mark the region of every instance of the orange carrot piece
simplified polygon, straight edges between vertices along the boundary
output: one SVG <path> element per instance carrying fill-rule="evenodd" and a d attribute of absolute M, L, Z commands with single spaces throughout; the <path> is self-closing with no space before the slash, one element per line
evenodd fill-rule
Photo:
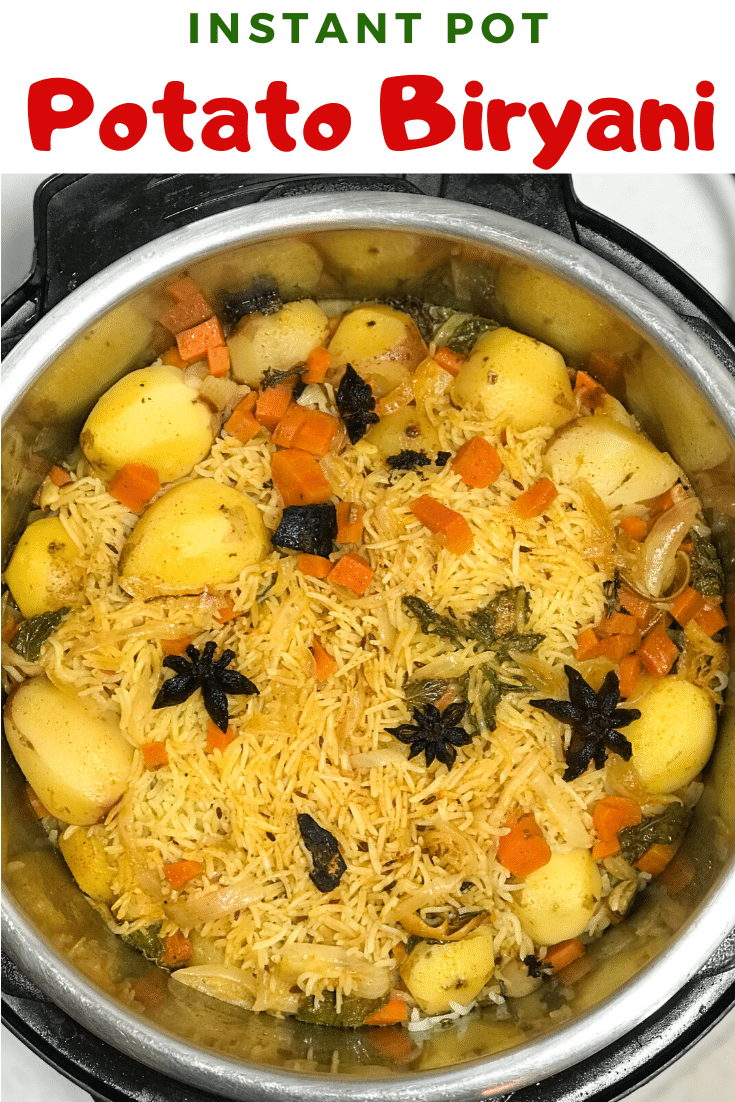
<path fill-rule="evenodd" d="M 30 785 L 31 784 L 26 783 L 25 788 L 27 797 L 33 811 L 37 818 L 41 819 L 49 815 L 48 811 L 42 803 L 35 792 Z"/>
<path fill-rule="evenodd" d="M 628 797 L 609 795 L 599 800 L 594 807 L 592 817 L 595 830 L 599 839 L 604 842 L 616 839 L 619 831 L 628 826 L 638 825 L 641 821 L 642 814 L 640 805 L 634 800 Z"/>
<path fill-rule="evenodd" d="M 336 543 L 358 543 L 362 540 L 364 511 L 362 505 L 345 501 L 338 503 L 336 508 L 338 529 Z"/>
<path fill-rule="evenodd" d="M 190 278 L 184 278 L 168 285 L 165 289 L 167 293 L 176 304 L 159 317 L 159 322 L 173 333 L 177 334 L 206 320 L 212 316 L 214 311 L 203 295 L 195 281 Z"/>
<path fill-rule="evenodd" d="M 588 358 L 587 367 L 589 374 L 609 391 L 614 392 L 616 385 L 620 382 L 622 370 L 622 361 L 620 357 L 604 352 L 592 352 Z"/>
<path fill-rule="evenodd" d="M 639 629 L 636 619 L 631 615 L 627 613 L 622 613 L 615 611 L 609 616 L 603 618 L 596 628 L 597 633 L 603 637 L 621 634 L 635 634 Z"/>
<path fill-rule="evenodd" d="M 228 347 L 224 344 L 209 347 L 206 352 L 210 375 L 217 377 L 224 377 L 228 372 L 230 368 L 230 356 Z"/>
<path fill-rule="evenodd" d="M 236 438 L 242 443 L 247 443 L 257 435 L 261 427 L 254 414 L 254 410 L 257 399 L 257 392 L 251 391 L 234 409 L 229 419 L 225 424 L 225 433 Z"/>
<path fill-rule="evenodd" d="M 337 663 L 333 656 L 328 653 L 315 635 L 312 640 L 312 644 L 310 649 L 314 659 L 315 669 L 315 676 L 317 681 L 322 681 L 326 680 L 336 672 L 337 667 Z"/>
<path fill-rule="evenodd" d="M 647 671 L 654 677 L 663 677 L 670 671 L 679 655 L 678 649 L 661 625 L 657 625 L 647 635 L 638 649 L 638 654 Z"/>
<path fill-rule="evenodd" d="M 306 370 L 302 375 L 303 381 L 308 384 L 317 383 L 323 383 L 330 366 L 330 361 L 331 357 L 328 349 L 324 347 L 319 347 L 312 350 L 307 357 L 306 364 Z"/>
<path fill-rule="evenodd" d="M 231 599 L 227 599 L 224 604 L 213 613 L 213 617 L 218 623 L 223 624 L 228 622 L 238 617 L 241 613 L 237 612 Z"/>
<path fill-rule="evenodd" d="M 543 963 L 552 967 L 556 973 L 586 954 L 586 948 L 578 938 L 573 938 L 561 942 L 549 947 L 544 958 Z"/>
<path fill-rule="evenodd" d="M 620 845 L 617 838 L 607 841 L 599 841 L 595 843 L 592 848 L 592 856 L 595 861 L 599 861 L 616 854 L 620 851 Z"/>
<path fill-rule="evenodd" d="M 395 1063 L 405 1063 L 414 1059 L 417 1051 L 409 1031 L 399 1026 L 398 1028 L 382 1028 L 372 1030 L 368 1036 L 369 1044 L 380 1054 Z"/>
<path fill-rule="evenodd" d="M 429 495 L 423 495 L 408 506 L 415 517 L 430 530 L 437 540 L 450 552 L 461 555 L 470 550 L 474 542 L 474 536 L 467 520 L 459 513 L 449 508 Z"/>
<path fill-rule="evenodd" d="M 170 639 L 162 639 L 161 644 L 164 655 L 180 655 L 184 653 L 189 645 L 193 644 L 196 635 L 189 635 Z"/>
<path fill-rule="evenodd" d="M 206 753 L 211 755 L 217 750 L 223 753 L 234 739 L 234 734 L 231 727 L 228 727 L 227 731 L 223 732 L 211 719 L 208 725 L 206 745 Z"/>
<path fill-rule="evenodd" d="M 595 968 L 595 962 L 591 955 L 587 953 L 583 956 L 578 958 L 572 962 L 555 974 L 563 985 L 570 988 L 591 971 Z"/>
<path fill-rule="evenodd" d="M 598 656 L 597 652 L 600 641 L 594 629 L 590 627 L 582 631 L 577 637 L 577 647 L 574 652 L 574 658 L 579 661 L 584 660 Z"/>
<path fill-rule="evenodd" d="M 282 447 L 295 447 L 319 457 L 324 457 L 328 452 L 340 426 L 339 421 L 333 416 L 318 409 L 314 410 L 300 406 L 296 403 L 290 403 L 283 416 L 273 431 L 273 439 L 275 444 Z"/>
<path fill-rule="evenodd" d="M 174 934 L 167 936 L 164 940 L 164 951 L 159 960 L 160 964 L 166 967 L 174 967 L 185 962 L 191 958 L 193 950 L 192 942 L 183 934 L 181 930 L 177 930 Z"/>
<path fill-rule="evenodd" d="M 16 620 L 8 610 L 2 621 L 1 637 L 3 642 L 8 643 L 13 639 L 20 627 L 20 621 Z"/>
<path fill-rule="evenodd" d="M 621 661 L 624 657 L 636 651 L 641 643 L 641 634 L 640 629 L 636 628 L 635 634 L 621 634 L 610 636 L 600 641 L 594 657 L 605 657 L 616 663 Z"/>
<path fill-rule="evenodd" d="M 61 467 L 54 465 L 49 473 L 49 478 L 54 485 L 60 488 L 66 485 L 72 481 L 71 475 Z"/>
<path fill-rule="evenodd" d="M 674 858 L 678 847 L 670 844 L 661 844 L 655 843 L 635 863 L 636 867 L 641 871 L 648 873 L 654 878 L 659 876 Z"/>
<path fill-rule="evenodd" d="M 708 608 L 695 617 L 695 621 L 700 628 L 710 637 L 727 627 L 728 622 L 722 610 L 721 606 L 718 604 Z"/>
<path fill-rule="evenodd" d="M 503 469 L 503 464 L 499 453 L 488 441 L 481 437 L 475 437 L 463 443 L 452 461 L 452 468 L 461 478 L 465 484 L 473 488 L 486 488 L 496 481 Z"/>
<path fill-rule="evenodd" d="M 255 416 L 259 423 L 270 430 L 274 429 L 283 416 L 291 401 L 295 382 L 294 378 L 287 378 L 276 384 L 260 391 L 257 398 L 255 410 Z"/>
<path fill-rule="evenodd" d="M 404 943 L 399 943 L 391 949 L 391 954 L 398 965 L 400 965 L 405 958 L 406 954 L 406 947 Z"/>
<path fill-rule="evenodd" d="M 329 581 L 346 587 L 359 596 L 363 595 L 369 586 L 374 575 L 374 570 L 365 559 L 353 552 L 348 552 L 334 565 L 328 576 Z"/>
<path fill-rule="evenodd" d="M 112 497 L 134 512 L 141 512 L 148 503 L 160 490 L 160 482 L 158 472 L 153 468 L 142 464 L 128 463 L 118 470 L 109 483 L 108 491 Z"/>
<path fill-rule="evenodd" d="M 642 541 L 645 537 L 648 527 L 647 523 L 642 517 L 632 515 L 620 519 L 620 529 L 629 536 L 637 541 Z"/>
<path fill-rule="evenodd" d="M 659 883 L 663 884 L 667 892 L 672 896 L 678 894 L 686 888 L 693 879 L 696 871 L 695 866 L 689 858 L 678 852 L 659 876 Z"/>
<path fill-rule="evenodd" d="M 332 568 L 333 564 L 329 559 L 321 556 L 303 553 L 298 555 L 297 560 L 297 568 L 304 574 L 321 579 L 326 578 Z"/>
<path fill-rule="evenodd" d="M 189 365 L 182 358 L 176 346 L 174 346 L 162 354 L 161 359 L 162 363 L 182 369 Z"/>
<path fill-rule="evenodd" d="M 164 865 L 163 873 L 166 879 L 175 890 L 179 890 L 192 879 L 199 875 L 204 871 L 204 867 L 202 863 L 192 860 L 185 859 Z"/>
<path fill-rule="evenodd" d="M 635 618 L 643 630 L 649 626 L 657 612 L 656 607 L 644 597 L 626 587 L 621 587 L 618 596 L 620 605 Z"/>
<path fill-rule="evenodd" d="M 148 770 L 155 770 L 170 763 L 167 750 L 165 743 L 161 741 L 155 741 L 141 745 L 141 751 L 144 759 L 145 765 Z"/>
<path fill-rule="evenodd" d="M 176 338 L 178 350 L 183 360 L 189 363 L 205 357 L 209 349 L 224 344 L 224 336 L 220 322 L 215 316 L 191 328 L 177 334 Z"/>
<path fill-rule="evenodd" d="M 370 1026 L 384 1026 L 396 1024 L 407 1020 L 408 1016 L 408 1011 L 406 1003 L 400 996 L 394 995 L 390 999 L 383 1007 L 374 1012 L 365 1020 L 364 1024 Z"/>
<path fill-rule="evenodd" d="M 673 506 L 674 502 L 673 493 L 673 487 L 647 502 L 649 514 L 652 518 L 657 516 L 666 511 Z"/>
<path fill-rule="evenodd" d="M 525 814 L 511 824 L 509 833 L 498 839 L 497 859 L 505 868 L 516 876 L 523 877 L 546 865 L 551 857 L 551 850 L 541 830 L 532 814 Z"/>
<path fill-rule="evenodd" d="M 642 663 L 640 657 L 635 654 L 629 654 L 622 657 L 620 661 L 619 690 L 621 697 L 625 698 L 629 697 L 634 690 L 638 682 L 642 668 Z"/>
<path fill-rule="evenodd" d="M 283 500 L 285 506 L 316 504 L 322 504 L 328 501 L 333 491 L 316 458 L 308 453 L 299 449 L 285 449 L 274 454 L 271 463 L 271 477 Z"/>
<path fill-rule="evenodd" d="M 516 499 L 514 506 L 517 515 L 524 519 L 528 519 L 542 514 L 558 495 L 558 490 L 551 480 L 545 477 L 529 488 Z"/>
<path fill-rule="evenodd" d="M 682 626 L 702 613 L 705 609 L 706 603 L 703 595 L 691 586 L 687 586 L 672 602 L 671 612 L 675 620 Z"/>
<path fill-rule="evenodd" d="M 453 351 L 447 346 L 441 346 L 435 350 L 433 358 L 438 365 L 452 375 L 456 376 L 467 359 L 467 356 Z"/>
<path fill-rule="evenodd" d="M 600 385 L 597 381 L 584 371 L 580 370 L 576 374 L 574 392 L 579 395 L 580 401 L 585 407 L 592 410 L 600 408 L 604 403 L 607 393 L 604 387 Z"/>

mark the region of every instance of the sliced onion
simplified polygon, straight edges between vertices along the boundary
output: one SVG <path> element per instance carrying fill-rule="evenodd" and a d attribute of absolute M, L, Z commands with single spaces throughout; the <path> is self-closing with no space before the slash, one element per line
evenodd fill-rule
<path fill-rule="evenodd" d="M 676 555 L 681 543 L 691 528 L 699 510 L 699 504 L 696 499 L 688 497 L 674 505 L 660 516 L 655 522 L 643 545 L 635 570 L 636 579 L 648 595 L 657 598 L 661 597 L 665 587 L 673 575 Z"/>
<path fill-rule="evenodd" d="M 582 819 L 583 811 L 571 797 L 567 797 L 542 768 L 537 765 L 529 777 L 531 786 L 544 804 L 566 842 L 573 847 L 589 848 L 593 840 Z"/>
<path fill-rule="evenodd" d="M 334 414 L 335 408 L 330 404 L 324 389 L 320 384 L 312 383 L 306 386 L 297 400 L 297 404 L 305 408 L 312 409 L 317 409 L 324 413 Z"/>
<path fill-rule="evenodd" d="M 576 487 L 587 514 L 592 524 L 593 531 L 591 544 L 584 550 L 584 558 L 597 560 L 609 556 L 613 548 L 615 537 L 609 518 L 609 513 L 603 501 L 588 481 L 580 479 Z"/>
<path fill-rule="evenodd" d="M 200 398 L 206 401 L 218 413 L 223 411 L 239 386 L 232 379 L 208 374 L 202 381 L 199 391 Z"/>
<path fill-rule="evenodd" d="M 175 980 L 202 993 L 234 1005 L 249 1008 L 253 1005 L 256 987 L 252 973 L 231 965 L 200 965 L 178 969 L 171 974 Z"/>
<path fill-rule="evenodd" d="M 264 895 L 264 888 L 251 879 L 246 879 L 229 886 L 206 892 L 187 900 L 163 904 L 165 916 L 184 930 L 227 916 L 252 904 L 261 900 Z"/>
<path fill-rule="evenodd" d="M 189 365 L 183 369 L 183 382 L 198 392 L 202 381 L 209 373 L 209 367 L 208 362 L 205 358 L 204 360 L 199 360 Z"/>
<path fill-rule="evenodd" d="M 345 986 L 349 984 L 351 993 L 363 998 L 374 999 L 380 998 L 389 991 L 392 969 L 388 966 L 373 964 L 364 957 L 339 946 L 312 943 L 286 945 L 280 951 L 281 960 L 277 970 L 295 979 L 306 973 L 312 973 Z"/>

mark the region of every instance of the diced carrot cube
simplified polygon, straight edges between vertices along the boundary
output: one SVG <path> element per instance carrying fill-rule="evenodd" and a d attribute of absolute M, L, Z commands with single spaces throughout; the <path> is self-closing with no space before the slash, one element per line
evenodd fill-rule
<path fill-rule="evenodd" d="M 616 838 L 605 841 L 599 841 L 593 844 L 592 851 L 592 856 L 595 861 L 599 861 L 616 854 L 620 851 L 620 844 Z"/>
<path fill-rule="evenodd" d="M 645 537 L 648 527 L 647 522 L 641 517 L 632 515 L 624 517 L 620 520 L 620 529 L 636 541 L 642 541 Z"/>
<path fill-rule="evenodd" d="M 619 690 L 621 697 L 625 698 L 629 697 L 634 690 L 638 682 L 642 667 L 642 663 L 640 657 L 635 654 L 629 654 L 622 657 L 620 661 Z"/>
<path fill-rule="evenodd" d="M 598 657 L 605 657 L 614 662 L 620 662 L 622 658 L 636 651 L 641 643 L 641 630 L 637 628 L 634 634 L 621 634 L 610 636 L 600 641 L 597 654 Z"/>
<path fill-rule="evenodd" d="M 332 569 L 333 563 L 327 558 L 320 556 L 303 553 L 298 555 L 297 560 L 297 566 L 300 571 L 308 576 L 312 576 L 321 579 L 325 579 Z"/>
<path fill-rule="evenodd" d="M 336 506 L 338 529 L 336 543 L 357 543 L 362 540 L 364 511 L 362 505 L 341 500 Z"/>
<path fill-rule="evenodd" d="M 655 677 L 663 677 L 669 672 L 678 658 L 679 652 L 677 647 L 667 634 L 663 627 L 659 624 L 650 631 L 643 641 L 638 650 L 639 657 L 650 674 Z"/>
<path fill-rule="evenodd" d="M 174 346 L 162 354 L 161 359 L 163 364 L 176 367 L 183 370 L 187 365 L 186 361 L 183 360 L 176 346 Z"/>
<path fill-rule="evenodd" d="M 257 435 L 261 427 L 254 414 L 254 410 L 257 399 L 257 392 L 251 390 L 235 408 L 225 425 L 225 434 L 237 438 L 242 443 L 247 443 Z"/>
<path fill-rule="evenodd" d="M 331 415 L 322 411 L 304 408 L 295 403 L 291 403 L 273 432 L 273 439 L 275 444 L 282 447 L 292 447 L 301 449 L 319 457 L 324 457 L 328 452 L 334 438 L 339 430 L 339 421 Z"/>
<path fill-rule="evenodd" d="M 348 552 L 334 565 L 328 576 L 328 580 L 346 587 L 359 596 L 363 595 L 369 586 L 374 575 L 374 570 L 364 558 L 352 552 Z"/>
<path fill-rule="evenodd" d="M 145 765 L 148 770 L 155 770 L 170 763 L 167 750 L 165 743 L 160 740 L 141 745 L 141 751 L 144 759 Z"/>
<path fill-rule="evenodd" d="M 52 483 L 59 488 L 63 487 L 72 481 L 71 475 L 61 467 L 54 465 L 49 473 L 49 477 Z"/>
<path fill-rule="evenodd" d="M 671 611 L 674 618 L 682 627 L 702 613 L 705 609 L 706 604 L 704 596 L 691 586 L 687 586 L 673 601 Z"/>
<path fill-rule="evenodd" d="M 456 377 L 467 358 L 465 355 L 455 352 L 446 346 L 441 346 L 435 350 L 433 358 L 436 363 L 450 374 Z"/>
<path fill-rule="evenodd" d="M 529 519 L 542 514 L 545 510 L 558 496 L 558 490 L 551 480 L 544 477 L 529 488 L 517 498 L 514 504 L 515 511 L 520 518 Z"/>
<path fill-rule="evenodd" d="M 210 374 L 215 377 L 224 377 L 228 372 L 230 368 L 230 356 L 228 347 L 224 344 L 208 348 L 206 353 Z"/>
<path fill-rule="evenodd" d="M 585 954 L 586 950 L 582 942 L 578 938 L 574 938 L 559 943 L 548 948 L 543 963 L 549 965 L 557 972 Z"/>
<path fill-rule="evenodd" d="M 214 722 L 210 720 L 207 733 L 206 750 L 207 754 L 213 754 L 216 750 L 223 754 L 234 739 L 234 734 L 230 726 L 226 732 L 221 730 Z"/>
<path fill-rule="evenodd" d="M 643 630 L 649 626 L 657 612 L 656 606 L 644 597 L 624 586 L 619 589 L 618 599 L 621 606 L 635 618 Z"/>
<path fill-rule="evenodd" d="M 235 608 L 234 604 L 231 599 L 227 599 L 224 604 L 213 613 L 213 618 L 221 624 L 228 622 L 238 617 L 240 614 Z"/>
<path fill-rule="evenodd" d="M 604 637 L 619 634 L 635 634 L 639 629 L 638 623 L 634 617 L 627 613 L 622 613 L 615 611 L 609 616 L 603 618 L 596 628 L 598 634 Z"/>
<path fill-rule="evenodd" d="M 660 875 L 673 859 L 677 851 L 677 845 L 654 843 L 635 863 L 637 869 L 650 874 L 654 878 Z"/>
<path fill-rule="evenodd" d="M 328 349 L 324 347 L 319 347 L 312 350 L 309 354 L 306 361 L 306 370 L 302 375 L 303 381 L 309 384 L 323 383 L 330 366 L 330 353 Z"/>
<path fill-rule="evenodd" d="M 163 872 L 166 879 L 175 890 L 179 890 L 192 879 L 201 874 L 204 870 L 203 864 L 197 861 L 184 859 L 179 861 L 164 865 Z"/>
<path fill-rule="evenodd" d="M 437 540 L 450 552 L 460 555 L 470 550 L 474 542 L 474 536 L 467 520 L 459 513 L 449 508 L 429 495 L 423 495 L 408 506 L 415 517 L 430 530 Z"/>
<path fill-rule="evenodd" d="M 705 610 L 695 617 L 695 621 L 700 628 L 710 637 L 727 627 L 728 622 L 720 605 L 719 604 L 712 607 L 703 609 Z"/>
<path fill-rule="evenodd" d="M 582 631 L 577 637 L 577 647 L 574 652 L 574 659 L 581 661 L 598 656 L 598 649 L 600 641 L 594 629 L 590 627 Z"/>
<path fill-rule="evenodd" d="M 496 449 L 486 440 L 482 437 L 474 437 L 463 444 L 456 454 L 452 462 L 452 468 L 461 478 L 465 484 L 473 488 L 486 488 L 496 481 L 503 469 L 502 459 Z"/>
<path fill-rule="evenodd" d="M 149 502 L 160 490 L 160 482 L 158 473 L 154 468 L 141 464 L 127 463 L 114 474 L 108 486 L 108 493 L 130 510 L 136 512 L 141 512 Z"/>
<path fill-rule="evenodd" d="M 609 795 L 599 800 L 595 805 L 592 815 L 594 828 L 600 841 L 606 842 L 617 839 L 618 832 L 626 827 L 640 824 L 642 817 L 641 807 L 638 802 L 629 797 Z"/>
<path fill-rule="evenodd" d="M 274 454 L 271 461 L 271 477 L 286 506 L 316 504 L 322 504 L 328 501 L 332 495 L 332 487 L 323 472 L 316 457 L 299 449 L 292 448 L 279 451 Z"/>
<path fill-rule="evenodd" d="M 183 654 L 188 646 L 193 644 L 196 635 L 189 635 L 170 639 L 161 639 L 162 652 L 166 655 L 179 655 Z"/>
<path fill-rule="evenodd" d="M 255 415 L 260 424 L 272 431 L 281 419 L 290 403 L 296 380 L 292 378 L 287 378 L 276 384 L 262 389 L 258 395 L 255 410 Z"/>
<path fill-rule="evenodd" d="M 318 681 L 324 681 L 335 673 L 337 668 L 337 663 L 333 656 L 328 653 L 322 646 L 318 638 L 314 636 L 312 642 L 311 651 L 314 659 L 315 667 L 315 676 Z"/>
<path fill-rule="evenodd" d="M 160 958 L 159 963 L 165 967 L 176 967 L 192 957 L 193 950 L 193 946 L 191 941 L 185 936 L 180 929 L 173 934 L 167 936 L 164 940 L 164 951 Z"/>
<path fill-rule="evenodd" d="M 526 814 L 509 824 L 509 833 L 498 838 L 497 851 L 497 861 L 515 876 L 524 877 L 546 865 L 551 860 L 551 850 L 546 839 L 533 814 Z"/>
<path fill-rule="evenodd" d="M 215 316 L 191 328 L 177 334 L 176 339 L 179 352 L 183 360 L 190 363 L 205 357 L 209 348 L 224 344 L 224 336 L 220 322 Z"/>
<path fill-rule="evenodd" d="M 173 282 L 166 287 L 166 291 L 176 304 L 160 316 L 159 320 L 164 327 L 177 334 L 198 324 L 212 316 L 214 311 L 203 295 L 196 282 L 189 277 Z"/>

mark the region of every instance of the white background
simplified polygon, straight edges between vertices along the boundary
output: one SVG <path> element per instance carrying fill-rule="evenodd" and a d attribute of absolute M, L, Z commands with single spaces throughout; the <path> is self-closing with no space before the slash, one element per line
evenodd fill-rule
<path fill-rule="evenodd" d="M 208 8 L 200 12 L 200 44 L 189 44 L 189 12 L 194 5 L 136 0 L 102 6 L 95 0 L 37 0 L 32 9 L 22 4 L 6 5 L 3 86 L 5 171 L 289 171 L 437 171 L 438 166 L 454 171 L 529 171 L 542 143 L 528 117 L 512 120 L 510 151 L 465 151 L 460 130 L 467 80 L 483 84 L 482 104 L 496 97 L 529 105 L 542 101 L 556 120 L 568 100 L 577 100 L 584 110 L 579 129 L 555 171 L 618 172 L 724 172 L 735 165 L 735 71 L 731 58 L 732 5 L 726 0 L 701 0 L 697 3 L 621 0 L 605 5 L 576 0 L 528 6 L 548 11 L 536 45 L 530 42 L 530 23 L 520 17 L 527 6 L 510 1 L 496 8 L 476 0 L 425 5 L 411 45 L 403 44 L 403 23 L 394 18 L 406 5 L 311 4 L 299 45 L 290 42 L 290 24 L 281 18 L 282 5 L 240 6 L 240 42 L 208 42 Z M 691 125 L 699 80 L 715 84 L 715 148 L 713 152 L 674 151 L 668 124 L 662 128 L 663 150 L 598 152 L 587 146 L 588 105 L 600 97 L 624 98 L 637 110 L 646 98 L 680 106 Z M 379 91 L 384 76 L 414 73 L 432 74 L 446 86 L 442 101 L 460 121 L 454 136 L 440 146 L 399 154 L 386 148 L 379 125 Z M 68 77 L 86 86 L 95 102 L 89 121 L 54 135 L 50 153 L 36 152 L 29 141 L 26 106 L 29 84 L 52 77 Z M 251 152 L 212 152 L 201 145 L 202 106 L 215 96 L 240 99 L 249 109 Z M 274 150 L 254 106 L 272 80 L 283 80 L 301 108 L 291 125 L 298 145 L 291 153 Z M 185 125 L 195 143 L 192 152 L 175 152 L 165 141 L 161 120 L 150 108 L 168 81 L 184 81 L 186 93 L 198 106 Z M 300 135 L 305 116 L 317 106 L 336 100 L 348 105 L 353 129 L 343 145 L 331 152 L 310 151 Z M 147 110 L 149 128 L 139 144 L 125 153 L 106 150 L 98 138 L 99 121 L 111 107 L 132 100 Z M 512 18 L 515 28 L 511 40 L 497 45 L 484 40 L 480 28 L 484 16 L 498 9 Z M 375 22 L 379 10 L 386 12 L 387 43 L 356 42 L 356 11 L 362 8 Z M 275 41 L 263 45 L 248 40 L 250 12 L 272 11 Z M 349 43 L 313 41 L 329 7 L 339 14 Z M 473 32 L 447 44 L 447 11 L 458 10 L 474 18 Z M 221 9 L 226 19 L 236 4 Z"/>

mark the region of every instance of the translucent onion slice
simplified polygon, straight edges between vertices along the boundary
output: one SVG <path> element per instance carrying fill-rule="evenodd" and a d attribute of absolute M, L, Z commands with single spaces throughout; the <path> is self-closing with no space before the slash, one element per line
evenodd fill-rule
<path fill-rule="evenodd" d="M 228 1003 L 249 1009 L 253 1004 L 256 989 L 253 974 L 231 965 L 201 965 L 177 969 L 172 974 L 173 979 L 202 993 Z"/>
<path fill-rule="evenodd" d="M 635 570 L 635 579 L 651 597 L 660 598 L 665 588 L 672 580 L 677 552 L 681 543 L 691 528 L 699 510 L 699 504 L 696 499 L 688 497 L 675 504 L 657 519 L 643 545 Z"/>
<path fill-rule="evenodd" d="M 380 965 L 369 962 L 360 954 L 353 953 L 342 947 L 315 943 L 286 945 L 280 951 L 279 972 L 296 980 L 302 975 L 314 974 L 348 989 L 350 993 L 362 998 L 373 999 L 381 998 L 390 989 L 392 969 L 389 965 Z"/>
<path fill-rule="evenodd" d="M 206 922 L 213 921 L 231 914 L 261 900 L 265 892 L 264 888 L 251 879 L 244 879 L 234 884 L 203 893 L 186 900 L 163 904 L 165 916 L 184 930 L 194 928 Z"/>

